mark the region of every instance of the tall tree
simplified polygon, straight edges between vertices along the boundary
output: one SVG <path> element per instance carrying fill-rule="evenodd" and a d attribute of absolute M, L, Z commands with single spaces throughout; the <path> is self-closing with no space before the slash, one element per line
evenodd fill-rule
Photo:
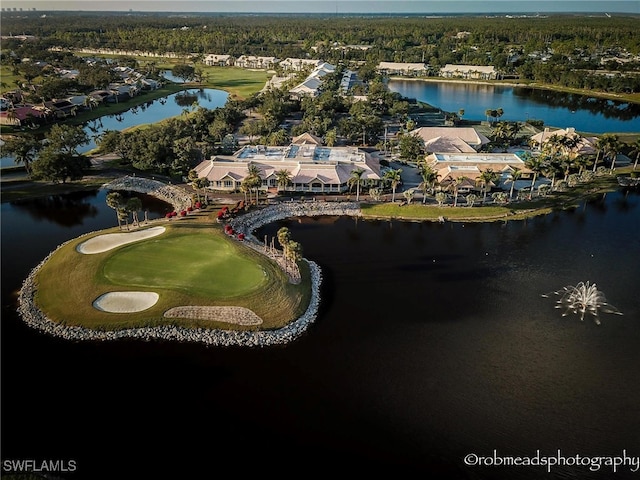
<path fill-rule="evenodd" d="M 5 139 L 5 142 L 2 148 L 3 155 L 10 155 L 15 157 L 15 164 L 23 164 L 27 173 L 31 173 L 31 164 L 35 159 L 38 153 L 43 147 L 42 143 L 35 138 L 32 134 L 26 133 L 27 134 L 12 136 Z"/>
<path fill-rule="evenodd" d="M 356 201 L 359 201 L 360 189 L 362 182 L 362 178 L 365 171 L 361 168 L 357 168 L 351 172 L 351 176 L 348 180 L 348 184 L 351 189 L 355 184 L 356 188 Z"/>
<path fill-rule="evenodd" d="M 403 169 L 392 169 L 386 171 L 383 177 L 385 181 L 389 183 L 392 189 L 392 202 L 396 201 L 395 200 L 395 195 L 397 187 L 402 183 L 401 173 Z"/>

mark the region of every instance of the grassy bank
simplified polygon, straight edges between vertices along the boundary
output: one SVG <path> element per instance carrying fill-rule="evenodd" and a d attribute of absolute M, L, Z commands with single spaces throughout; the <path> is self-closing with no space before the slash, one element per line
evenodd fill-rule
<path fill-rule="evenodd" d="M 85 255 L 76 251 L 79 244 L 98 234 L 119 232 L 116 228 L 76 239 L 57 250 L 37 274 L 38 291 L 36 298 L 37 305 L 54 321 L 67 325 L 78 325 L 94 329 L 117 329 L 171 324 L 194 328 L 245 329 L 249 328 L 270 329 L 282 327 L 302 314 L 309 303 L 311 291 L 308 271 L 303 272 L 303 282 L 299 285 L 291 285 L 284 274 L 275 263 L 252 250 L 242 243 L 227 237 L 218 223 L 212 222 L 208 214 L 200 214 L 176 221 L 162 223 L 168 229 L 163 235 L 98 254 Z M 223 322 L 163 318 L 163 313 L 170 308 L 185 305 L 240 306 L 251 309 L 265 322 L 258 327 L 244 327 Z M 92 303 L 98 296 L 111 291 L 151 291 L 160 294 L 160 300 L 152 307 L 142 312 L 130 313 L 106 313 L 93 308 Z M 198 274 L 194 274 L 193 265 L 198 265 Z"/>
<path fill-rule="evenodd" d="M 504 205 L 462 206 L 440 206 L 429 204 L 414 203 L 407 205 L 402 205 L 395 203 L 384 203 L 362 204 L 361 209 L 365 218 L 389 219 L 396 219 L 414 221 L 439 221 L 443 218 L 447 221 L 470 222 L 483 222 L 517 220 L 548 214 L 554 211 L 574 209 L 583 201 L 592 199 L 608 192 L 614 191 L 619 188 L 615 175 L 605 175 L 596 178 L 591 182 L 573 187 L 563 192 L 556 192 L 546 197 L 539 197 L 529 201 L 521 201 Z M 615 170 L 617 174 L 624 175 L 631 173 L 632 167 Z"/>

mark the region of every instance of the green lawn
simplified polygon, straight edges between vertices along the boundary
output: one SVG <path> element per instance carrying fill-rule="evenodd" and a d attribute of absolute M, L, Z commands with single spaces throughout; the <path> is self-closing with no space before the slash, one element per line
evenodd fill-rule
<path fill-rule="evenodd" d="M 262 268 L 254 259 L 235 254 L 236 249 L 228 240 L 218 235 L 203 235 L 198 231 L 181 234 L 176 234 L 166 238 L 159 237 L 126 246 L 109 257 L 104 264 L 102 273 L 106 279 L 118 285 L 179 290 L 189 293 L 221 299 L 245 295 L 265 285 L 269 280 Z"/>
<path fill-rule="evenodd" d="M 308 267 L 303 263 L 303 283 L 293 286 L 278 266 L 266 257 L 252 250 L 242 243 L 226 236 L 219 225 L 207 216 L 195 217 L 175 222 L 167 222 L 165 234 L 98 254 L 86 255 L 76 251 L 77 245 L 95 235 L 119 232 L 116 228 L 75 239 L 58 249 L 39 270 L 36 279 L 37 284 L 36 303 L 51 320 L 67 325 L 77 325 L 95 329 L 115 329 L 173 324 L 190 327 L 237 329 L 266 329 L 279 328 L 299 317 L 307 308 L 311 293 Z M 253 310 L 265 322 L 258 327 L 247 327 L 209 321 L 163 318 L 164 312 L 173 307 L 186 305 L 239 306 Z M 111 313 L 99 311 L 93 307 L 93 301 L 101 295 L 113 291 L 149 291 L 158 293 L 161 297 L 154 306 L 142 312 L 130 313 Z"/>

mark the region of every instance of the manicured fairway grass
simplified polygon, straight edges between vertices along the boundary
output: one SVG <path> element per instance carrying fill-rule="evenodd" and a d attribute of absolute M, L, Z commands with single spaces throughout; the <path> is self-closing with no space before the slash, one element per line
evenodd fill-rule
<path fill-rule="evenodd" d="M 106 279 L 117 285 L 180 290 L 189 293 L 223 299 L 245 295 L 265 285 L 268 281 L 266 274 L 258 263 L 253 259 L 236 254 L 236 246 L 220 235 L 203 235 L 198 232 L 188 232 L 184 234 L 175 234 L 165 238 L 160 237 L 136 243 L 123 248 L 109 257 L 103 265 L 103 274 Z"/>
<path fill-rule="evenodd" d="M 79 244 L 98 234 L 119 232 L 116 228 L 75 239 L 58 249 L 39 270 L 36 279 L 37 284 L 36 303 L 51 320 L 67 325 L 76 325 L 103 330 L 172 324 L 191 327 L 234 329 L 269 329 L 281 327 L 300 316 L 307 309 L 311 292 L 308 267 L 302 263 L 303 283 L 293 286 L 275 263 L 236 240 L 226 236 L 218 223 L 194 219 L 163 223 L 167 230 L 162 235 L 93 255 L 82 254 L 76 249 Z M 171 319 L 162 318 L 168 308 L 185 305 L 238 306 L 249 308 L 264 320 L 259 327 L 245 327 L 226 323 L 201 320 Z M 159 293 L 159 300 L 154 306 L 142 312 L 130 313 L 112 313 L 96 310 L 91 303 L 101 295 L 112 291 L 148 291 Z"/>

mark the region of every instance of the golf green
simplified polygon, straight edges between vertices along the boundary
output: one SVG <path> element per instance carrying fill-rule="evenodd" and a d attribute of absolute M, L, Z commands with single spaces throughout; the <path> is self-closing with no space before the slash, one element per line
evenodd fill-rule
<path fill-rule="evenodd" d="M 102 271 L 105 278 L 113 284 L 134 287 L 157 288 L 178 290 L 197 295 L 222 299 L 238 297 L 252 292 L 262 287 L 269 281 L 266 271 L 254 260 L 238 254 L 238 250 L 224 238 L 218 235 L 204 235 L 200 233 L 186 233 L 159 237 L 127 246 L 111 254 L 104 264 Z"/>

